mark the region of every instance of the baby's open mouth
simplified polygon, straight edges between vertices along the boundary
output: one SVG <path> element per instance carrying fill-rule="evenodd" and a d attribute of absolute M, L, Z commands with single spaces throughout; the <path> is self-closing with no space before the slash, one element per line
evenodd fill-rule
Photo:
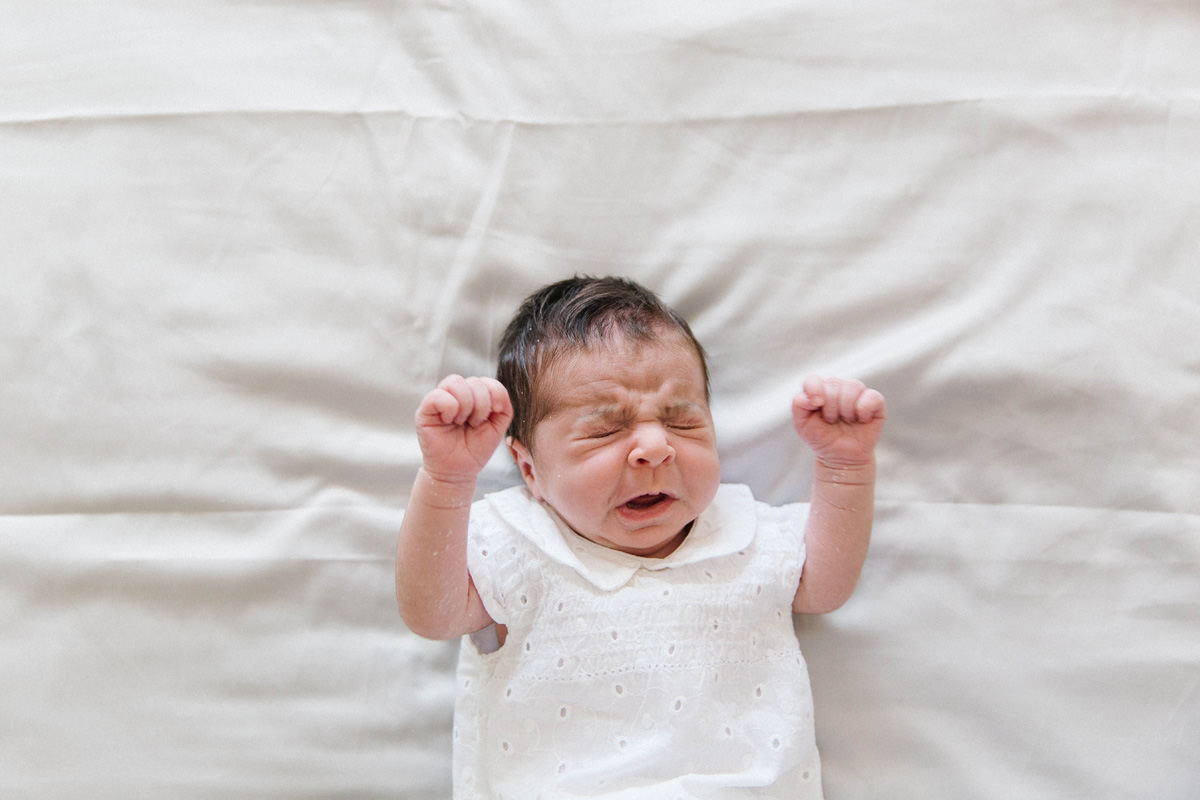
<path fill-rule="evenodd" d="M 663 493 L 641 495 L 626 502 L 625 506 L 634 510 L 641 510 L 653 507 L 669 499 L 669 496 Z"/>

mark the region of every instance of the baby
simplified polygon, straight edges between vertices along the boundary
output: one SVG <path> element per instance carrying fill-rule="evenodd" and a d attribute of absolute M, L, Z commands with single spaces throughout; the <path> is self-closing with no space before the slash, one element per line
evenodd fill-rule
<path fill-rule="evenodd" d="M 791 614 L 829 612 L 846 602 L 856 584 L 867 550 L 873 514 L 874 450 L 885 416 L 884 398 L 858 381 L 807 377 L 792 402 L 793 426 L 817 458 L 811 503 L 773 507 L 755 500 L 745 486 L 721 484 L 704 351 L 683 319 L 645 288 L 623 278 L 574 278 L 549 285 L 526 299 L 501 340 L 498 379 L 449 376 L 423 399 L 415 418 L 423 458 L 399 534 L 395 577 L 400 611 L 411 631 L 439 640 L 470 634 L 461 647 L 454 734 L 455 798 L 742 798 L 820 798 L 822 793 L 807 669 L 796 639 Z M 524 483 L 473 502 L 477 475 L 504 441 Z"/>

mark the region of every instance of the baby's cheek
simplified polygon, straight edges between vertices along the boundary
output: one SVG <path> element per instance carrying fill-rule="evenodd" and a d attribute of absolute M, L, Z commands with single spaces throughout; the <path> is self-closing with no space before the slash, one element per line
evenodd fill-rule
<path fill-rule="evenodd" d="M 689 481 L 693 484 L 695 493 L 709 501 L 712 499 L 716 492 L 720 482 L 720 467 L 719 458 L 714 451 L 706 450 L 695 454 L 687 468 Z"/>

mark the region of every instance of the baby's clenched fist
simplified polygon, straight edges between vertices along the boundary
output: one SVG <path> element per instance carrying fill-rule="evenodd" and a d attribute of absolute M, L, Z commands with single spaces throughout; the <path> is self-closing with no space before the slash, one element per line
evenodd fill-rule
<path fill-rule="evenodd" d="M 424 397 L 415 415 L 417 434 L 426 472 L 441 480 L 456 481 L 474 480 L 503 439 L 513 415 L 511 402 L 505 387 L 493 378 L 450 375 Z"/>
<path fill-rule="evenodd" d="M 836 466 L 855 466 L 870 462 L 886 416 L 886 404 L 882 394 L 857 380 L 814 376 L 808 376 L 803 383 L 803 388 L 793 399 L 793 421 L 795 429 L 813 451 L 819 461 Z"/>

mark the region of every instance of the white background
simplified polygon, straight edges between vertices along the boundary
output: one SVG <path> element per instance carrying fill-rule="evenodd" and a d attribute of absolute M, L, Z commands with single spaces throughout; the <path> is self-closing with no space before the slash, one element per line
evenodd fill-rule
<path fill-rule="evenodd" d="M 1200 787 L 1200 9 L 1187 0 L 1026 2 L 519 2 L 4 2 L 0 15 L 0 629 L 0 795 L 25 798 L 448 797 L 454 644 L 425 643 L 402 628 L 391 598 L 393 537 L 419 457 L 410 420 L 419 398 L 445 372 L 492 372 L 496 337 L 519 299 L 542 283 L 576 273 L 624 273 L 648 284 L 686 315 L 710 351 L 724 475 L 776 503 L 807 497 L 808 457 L 790 429 L 787 400 L 809 370 L 859 376 L 886 393 L 891 415 L 880 452 L 879 523 L 858 594 L 838 613 L 796 623 L 812 670 L 827 794 L 832 798 L 1196 798 Z M 484 482 L 491 489 L 515 478 L 499 457 Z"/>

